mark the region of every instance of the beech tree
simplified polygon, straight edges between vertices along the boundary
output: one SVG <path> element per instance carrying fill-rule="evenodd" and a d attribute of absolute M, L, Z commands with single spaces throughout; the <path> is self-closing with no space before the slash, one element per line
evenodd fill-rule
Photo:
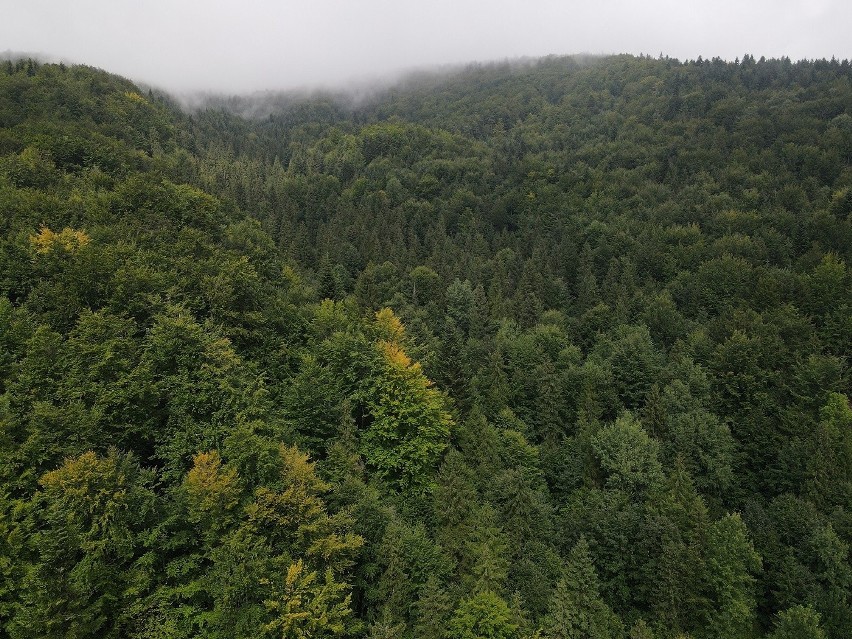
<path fill-rule="evenodd" d="M 104 458 L 91 452 L 66 460 L 61 467 L 42 476 L 40 480 L 41 488 L 28 505 L 27 528 L 29 532 L 27 548 L 19 559 L 27 567 L 21 586 L 20 599 L 14 610 L 8 629 L 12 637 L 29 637 L 34 632 L 44 637 L 90 636 L 119 637 L 125 635 L 138 597 L 145 591 L 152 578 L 143 531 L 153 522 L 155 496 L 151 489 L 152 475 L 140 469 L 133 457 L 112 450 Z"/>

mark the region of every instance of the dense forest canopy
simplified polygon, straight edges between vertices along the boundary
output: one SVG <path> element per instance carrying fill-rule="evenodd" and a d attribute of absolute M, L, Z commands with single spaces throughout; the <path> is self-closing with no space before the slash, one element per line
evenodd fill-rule
<path fill-rule="evenodd" d="M 353 637 L 422 639 L 751 639 L 843 639 L 852 636 L 852 421 L 849 361 L 852 340 L 852 67 L 848 61 L 757 60 L 748 55 L 735 62 L 620 56 L 597 59 L 549 58 L 518 65 L 476 65 L 448 75 L 423 75 L 354 102 L 330 94 L 219 100 L 185 113 L 172 101 L 98 69 L 19 60 L 0 65 L 0 637 Z"/>

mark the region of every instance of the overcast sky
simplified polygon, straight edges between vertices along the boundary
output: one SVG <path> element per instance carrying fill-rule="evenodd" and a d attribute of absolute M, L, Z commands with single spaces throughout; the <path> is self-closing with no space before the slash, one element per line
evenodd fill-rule
<path fill-rule="evenodd" d="M 390 77 L 401 70 L 451 64 L 553 54 L 592 53 L 661 53 L 682 59 L 719 56 L 731 60 L 744 54 L 800 58 L 852 58 L 852 0 L 587 0 L 269 0 L 0 0 L 0 54 L 5 50 L 40 54 L 95 66 L 170 90 L 210 90 L 232 92 L 343 84 Z"/>

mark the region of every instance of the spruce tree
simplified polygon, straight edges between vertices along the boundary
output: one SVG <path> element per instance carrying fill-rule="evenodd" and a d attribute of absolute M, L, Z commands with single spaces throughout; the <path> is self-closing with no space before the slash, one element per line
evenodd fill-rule
<path fill-rule="evenodd" d="M 570 553 L 563 576 L 559 581 L 554 592 L 549 611 L 542 623 L 543 636 L 547 639 L 615 639 L 623 636 L 624 629 L 619 619 L 601 598 L 599 581 L 592 559 L 589 546 L 585 537 L 581 537 Z"/>

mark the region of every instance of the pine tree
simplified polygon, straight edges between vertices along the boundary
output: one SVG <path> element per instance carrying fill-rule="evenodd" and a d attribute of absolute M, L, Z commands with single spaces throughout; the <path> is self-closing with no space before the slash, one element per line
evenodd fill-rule
<path fill-rule="evenodd" d="M 547 639 L 614 639 L 622 637 L 624 630 L 618 618 L 600 597 L 600 587 L 588 543 L 582 536 L 570 553 L 563 577 L 558 583 L 554 592 L 549 611 L 542 623 L 543 637 Z"/>
<path fill-rule="evenodd" d="M 470 537 L 475 524 L 475 510 L 470 507 L 479 498 L 474 483 L 474 473 L 466 464 L 461 454 L 456 449 L 450 449 L 439 471 L 433 491 L 433 518 L 436 528 L 435 536 L 446 552 L 457 562 L 461 561 L 464 555 L 466 543 Z"/>
<path fill-rule="evenodd" d="M 414 638 L 419 639 L 442 639 L 446 634 L 448 621 L 452 612 L 452 607 L 450 597 L 435 575 L 430 575 L 415 605 L 415 611 Z"/>
<path fill-rule="evenodd" d="M 852 504 L 852 435 L 852 413 L 847 398 L 839 393 L 831 393 L 820 412 L 821 419 L 813 438 L 813 442 L 806 463 L 806 481 L 805 490 L 810 500 L 827 513 L 839 506 L 849 508 Z"/>
<path fill-rule="evenodd" d="M 642 581 L 650 586 L 651 605 L 657 620 L 665 627 L 673 632 L 683 631 L 693 627 L 702 604 L 701 589 L 701 578 L 704 573 L 703 536 L 706 529 L 708 517 L 706 506 L 696 491 L 682 460 L 679 456 L 660 496 L 650 503 L 648 542 L 656 550 L 647 566 L 648 576 Z"/>
<path fill-rule="evenodd" d="M 761 559 L 755 550 L 749 537 L 747 529 L 739 514 L 735 513 L 724 517 L 710 525 L 707 532 L 705 583 L 711 607 L 705 614 L 699 636 L 709 639 L 747 639 L 752 633 L 756 617 L 755 574 L 761 569 Z"/>
<path fill-rule="evenodd" d="M 492 507 L 487 504 L 480 508 L 470 537 L 466 543 L 465 557 L 461 565 L 463 579 L 470 590 L 478 592 L 487 591 L 502 592 L 508 575 L 509 565 L 509 554 L 506 536 L 496 523 L 496 515 Z"/>

